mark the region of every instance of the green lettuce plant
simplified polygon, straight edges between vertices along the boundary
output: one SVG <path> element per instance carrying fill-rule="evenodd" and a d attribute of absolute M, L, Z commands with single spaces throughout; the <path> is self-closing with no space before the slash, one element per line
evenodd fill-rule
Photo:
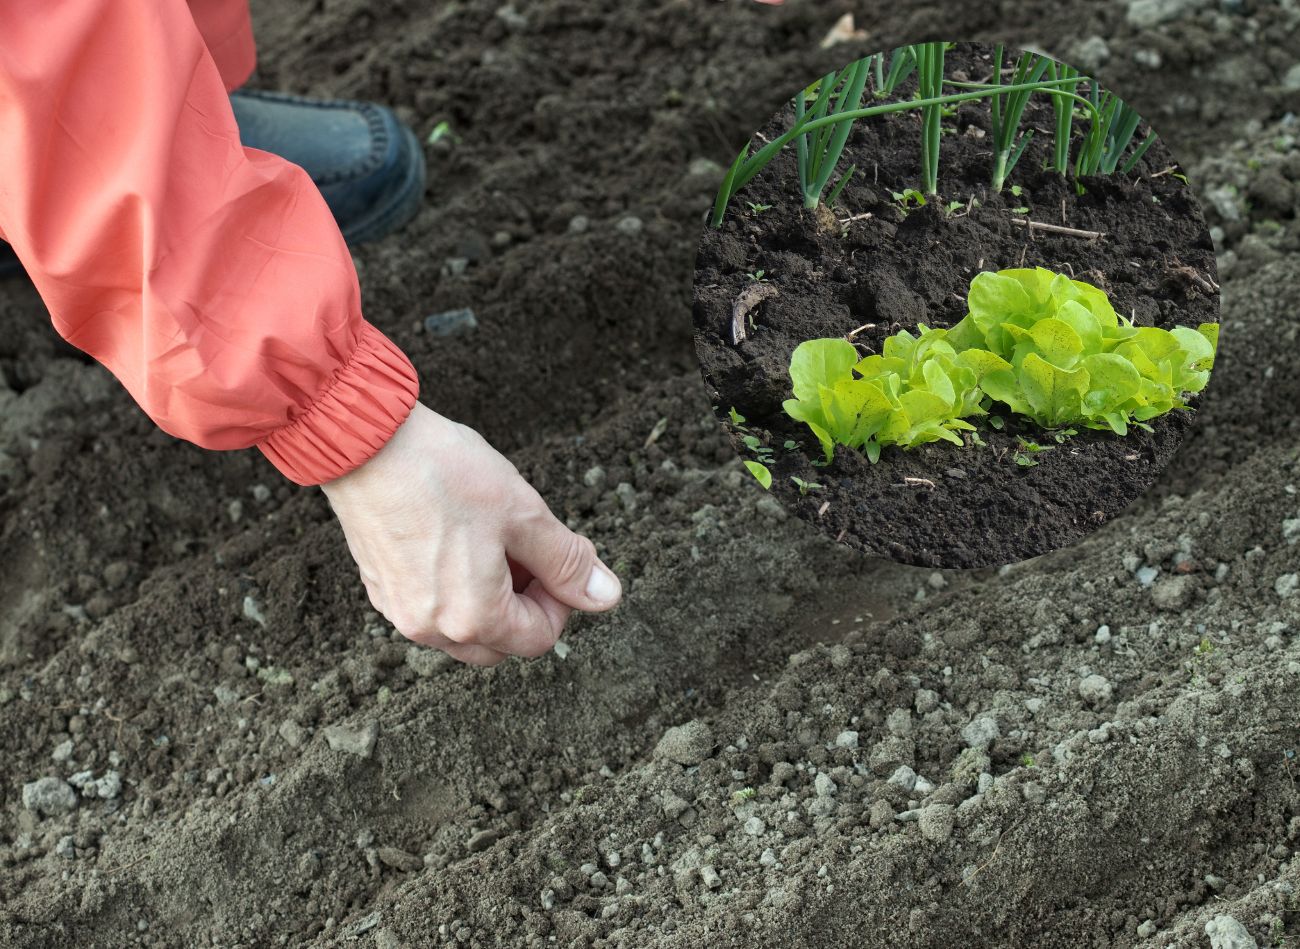
<path fill-rule="evenodd" d="M 1217 347 L 1218 324 L 1167 329 L 1140 327 L 1116 313 L 1103 290 L 1042 268 L 979 273 L 970 283 L 967 315 L 949 330 L 920 327 L 918 336 L 904 330 L 886 339 L 881 353 L 861 358 L 852 344 L 843 339 L 813 339 L 795 348 L 790 367 L 794 398 L 783 403 L 787 415 L 810 426 L 829 464 L 836 444 L 863 451 L 874 463 L 885 445 L 910 447 L 940 439 L 963 445 L 960 432 L 975 429 L 967 419 L 985 415 L 996 402 L 1042 428 L 1055 431 L 1078 426 L 1127 434 L 1129 427 L 1187 406 L 1185 395 L 1202 391 L 1208 380 Z"/>

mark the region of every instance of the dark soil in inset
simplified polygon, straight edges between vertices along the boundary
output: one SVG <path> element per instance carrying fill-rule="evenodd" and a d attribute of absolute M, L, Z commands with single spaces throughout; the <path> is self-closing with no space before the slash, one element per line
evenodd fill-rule
<path fill-rule="evenodd" d="M 740 452 L 747 453 L 727 415 L 733 406 L 747 419 L 746 428 L 776 450 L 772 491 L 780 500 L 832 537 L 870 554 L 918 565 L 967 568 L 1019 561 L 1075 542 L 1122 512 L 1159 475 L 1194 421 L 1194 412 L 1173 412 L 1124 437 L 1084 430 L 1058 445 L 1050 433 L 1011 418 L 1003 431 L 979 424 L 986 446 L 933 443 L 915 449 L 885 448 L 878 464 L 841 445 L 830 467 L 813 466 L 821 450 L 806 426 L 786 416 L 781 403 L 790 396 L 789 355 L 804 340 L 854 334 L 861 355 L 880 351 L 884 338 L 902 329 L 951 326 L 965 315 L 968 284 L 979 271 L 1042 266 L 1104 288 L 1117 311 L 1146 326 L 1196 325 L 1219 320 L 1214 248 L 1196 200 L 1168 149 L 1158 140 L 1132 174 L 1087 178 L 1080 196 L 1072 183 L 1049 170 L 1053 116 L 1050 101 L 1032 98 L 1025 125 L 1039 130 L 1001 194 L 990 192 L 989 104 L 965 103 L 945 123 L 940 172 L 940 195 L 905 213 L 891 194 L 919 187 L 919 112 L 897 113 L 856 123 L 840 167 L 860 170 L 830 214 L 803 210 L 792 148 L 787 148 L 734 200 L 721 229 L 706 228 L 697 260 L 694 306 L 697 351 L 710 397 Z M 989 49 L 963 44 L 949 51 L 947 75 L 985 82 L 992 69 Z M 732 306 L 759 279 L 768 293 L 750 312 L 753 328 L 739 344 L 731 343 Z M 1105 234 L 1099 240 L 1030 229 L 1027 220 Z M 1021 437 L 1052 448 L 1032 455 L 1033 467 L 1016 463 Z M 789 127 L 792 113 L 788 106 L 760 132 L 768 141 Z M 822 486 L 801 494 L 793 477 Z M 790 452 L 781 447 L 791 439 L 801 447 Z"/>

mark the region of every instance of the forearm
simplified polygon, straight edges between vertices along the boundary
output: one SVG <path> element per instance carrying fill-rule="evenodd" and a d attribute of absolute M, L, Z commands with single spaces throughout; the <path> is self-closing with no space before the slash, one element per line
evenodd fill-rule
<path fill-rule="evenodd" d="M 205 447 L 227 449 L 258 445 L 287 476 L 301 483 L 321 483 L 354 468 L 378 450 L 406 416 L 417 395 L 416 374 L 402 353 L 362 318 L 355 272 L 332 216 L 304 171 L 272 155 L 242 149 L 223 83 L 183 0 L 8 0 L 0 9 L 0 214 L 0 230 L 22 258 L 61 335 L 108 367 L 162 429 Z"/>

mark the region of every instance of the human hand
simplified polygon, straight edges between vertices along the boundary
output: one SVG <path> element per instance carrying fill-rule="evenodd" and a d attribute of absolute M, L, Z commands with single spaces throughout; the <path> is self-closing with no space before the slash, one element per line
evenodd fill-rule
<path fill-rule="evenodd" d="M 359 468 L 322 486 L 339 520 L 372 604 L 409 640 L 444 650 L 456 659 L 478 665 L 494 665 L 509 655 L 537 657 L 552 649 L 573 609 L 597 613 L 615 607 L 622 596 L 618 577 L 601 563 L 591 542 L 564 527 L 512 465 L 471 428 L 452 422 L 418 403 L 382 450 Z"/>

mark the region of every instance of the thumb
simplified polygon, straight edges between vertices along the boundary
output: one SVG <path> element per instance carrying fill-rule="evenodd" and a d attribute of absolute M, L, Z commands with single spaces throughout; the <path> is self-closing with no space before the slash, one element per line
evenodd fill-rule
<path fill-rule="evenodd" d="M 601 562 L 591 541 L 571 531 L 549 513 L 545 519 L 528 521 L 529 525 L 514 541 L 507 552 L 510 557 L 526 568 L 553 598 L 574 609 L 589 612 L 601 612 L 614 608 L 622 598 L 621 584 L 615 573 Z"/>

